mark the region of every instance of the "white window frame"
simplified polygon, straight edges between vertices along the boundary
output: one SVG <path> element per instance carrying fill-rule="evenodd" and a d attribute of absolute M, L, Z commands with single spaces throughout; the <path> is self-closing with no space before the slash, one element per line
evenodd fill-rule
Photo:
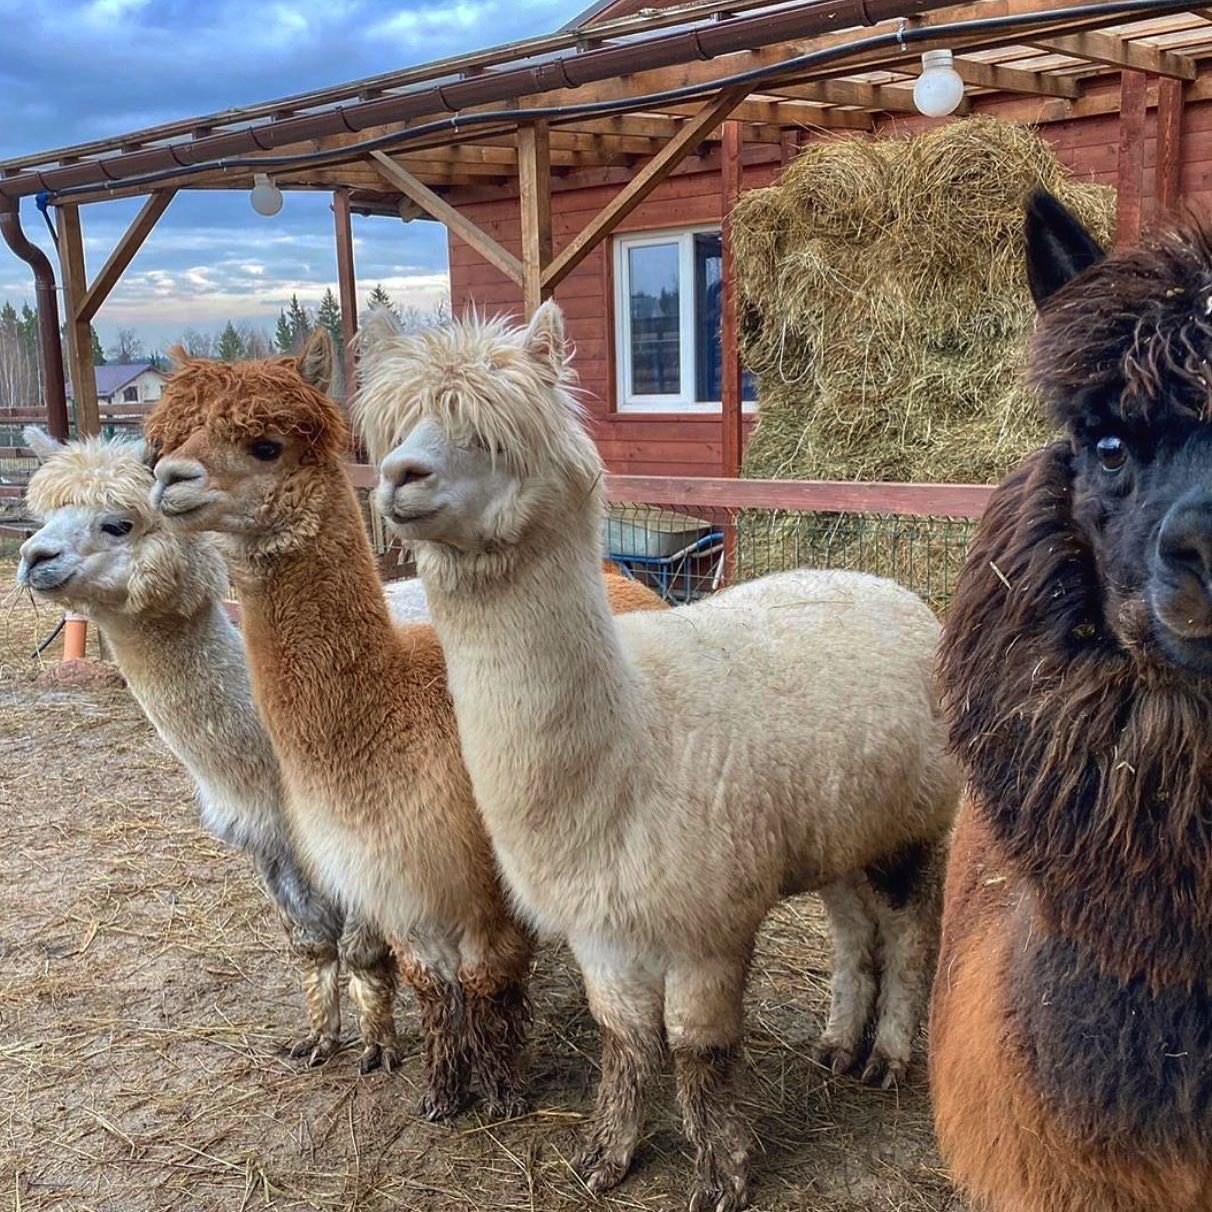
<path fill-rule="evenodd" d="M 720 401 L 698 401 L 694 399 L 696 372 L 694 249 L 694 237 L 699 234 L 720 234 L 720 225 L 707 224 L 686 228 L 676 228 L 616 236 L 613 242 L 614 255 L 615 359 L 618 412 L 638 413 L 682 412 L 719 415 L 723 407 Z M 677 395 L 637 395 L 631 391 L 631 347 L 629 281 L 629 251 L 634 248 L 672 244 L 678 244 L 679 300 L 679 354 L 681 390 Z M 754 409 L 754 402 L 745 402 L 742 407 L 748 412 Z"/>

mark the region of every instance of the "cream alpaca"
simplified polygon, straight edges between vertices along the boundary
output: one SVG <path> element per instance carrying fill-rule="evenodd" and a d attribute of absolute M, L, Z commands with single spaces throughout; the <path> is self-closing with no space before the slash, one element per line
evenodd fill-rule
<path fill-rule="evenodd" d="M 396 967 L 382 936 L 319 892 L 300 867 L 289 838 L 277 763 L 254 706 L 240 636 L 221 605 L 229 577 L 213 541 L 204 537 L 168 534 L 149 500 L 154 480 L 141 443 L 92 439 L 63 446 L 32 427 L 24 435 L 43 463 L 28 485 L 27 503 L 43 525 L 22 547 L 18 578 L 41 596 L 84 613 L 100 626 L 132 691 L 158 732 L 196 780 L 202 823 L 217 836 L 250 854 L 281 917 L 292 949 L 303 968 L 311 1031 L 292 1051 L 318 1065 L 339 1047 L 340 1003 L 338 980 L 341 957 L 349 968 L 351 993 L 361 1012 L 364 1044 L 362 1071 L 395 1063 L 397 1052 L 393 1015 Z M 406 609 L 416 609 L 412 592 Z"/>
<path fill-rule="evenodd" d="M 428 625 L 396 630 L 387 615 L 357 501 L 343 466 L 349 438 L 341 410 L 323 395 L 331 372 L 332 348 L 321 333 L 300 358 L 231 365 L 185 360 L 147 422 L 148 437 L 166 452 L 156 468 L 158 506 L 183 529 L 220 531 L 241 596 L 245 637 L 256 699 L 269 726 L 284 777 L 288 810 L 303 855 L 322 888 L 382 926 L 401 953 L 403 972 L 420 999 L 428 1074 L 422 1112 L 436 1119 L 459 1110 L 473 1071 L 495 1114 L 518 1108 L 518 1065 L 526 1024 L 530 939 L 507 905 L 461 755 L 437 637 Z"/>
<path fill-rule="evenodd" d="M 602 1083 L 581 1167 L 592 1190 L 606 1190 L 624 1177 L 640 1134 L 644 1086 L 666 1037 L 673 1051 L 679 1100 L 697 1163 L 690 1207 L 731 1211 L 746 1200 L 749 1135 L 733 1101 L 743 994 L 755 933 L 769 907 L 782 896 L 811 889 L 826 891 L 838 947 L 833 1006 L 822 1049 L 841 1068 L 855 1058 L 874 1000 L 877 923 L 884 963 L 868 1077 L 888 1081 L 904 1072 L 920 1014 L 937 927 L 939 856 L 958 798 L 958 775 L 945 751 L 931 669 L 939 626 L 919 598 L 891 583 L 863 575 L 801 572 L 769 577 L 665 614 L 610 619 L 596 572 L 602 465 L 569 391 L 561 315 L 548 303 L 524 331 L 472 320 L 410 336 L 386 337 L 366 351 L 358 413 L 377 457 L 387 442 L 406 438 L 384 461 L 377 503 L 400 535 L 417 546 L 419 567 L 444 648 L 465 757 L 506 880 L 533 923 L 570 941 L 603 1034 Z"/>

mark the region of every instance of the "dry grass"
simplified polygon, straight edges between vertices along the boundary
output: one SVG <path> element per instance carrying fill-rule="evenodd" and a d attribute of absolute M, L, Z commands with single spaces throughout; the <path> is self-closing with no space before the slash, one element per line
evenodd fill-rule
<path fill-rule="evenodd" d="M 19 600 L 0 624 L 0 807 L 5 823 L 0 902 L 0 1206 L 30 1212 L 53 1209 L 321 1209 L 478 1209 L 531 1211 L 579 1208 L 591 1202 L 567 1164 L 594 1080 L 597 1044 L 577 980 L 563 952 L 548 947 L 538 961 L 533 1062 L 534 1115 L 508 1124 L 484 1123 L 474 1109 L 452 1126 L 429 1126 L 410 1114 L 420 1089 L 415 1016 L 406 1002 L 399 1012 L 410 1056 L 397 1075 L 357 1077 L 352 1050 L 319 1071 L 300 1070 L 280 1048 L 303 1021 L 301 999 L 277 923 L 243 861 L 198 830 L 186 777 L 122 690 L 64 690 L 37 683 L 28 656 L 31 636 L 48 632 L 56 616 Z M 809 1058 L 826 1004 L 827 947 L 816 902 L 805 898 L 780 908 L 763 934 L 748 1006 L 753 1105 L 761 1147 L 755 1208 L 837 1212 L 939 1212 L 953 1205 L 932 1144 L 921 1066 L 903 1091 L 883 1095 L 825 1075 Z M 687 1168 L 666 1079 L 634 1174 L 603 1208 L 655 1210 L 683 1208 Z M 12 564 L 0 566 L 2 584 L 11 584 Z"/>
<path fill-rule="evenodd" d="M 744 359 L 761 380 L 758 424 L 747 449 L 745 472 L 754 477 L 993 482 L 1049 436 L 1037 402 L 1019 381 L 1023 340 L 1034 317 L 1022 255 L 1023 202 L 1040 185 L 1057 193 L 1106 242 L 1113 232 L 1114 190 L 1070 181 L 1045 140 L 1029 129 L 983 116 L 941 125 L 915 139 L 871 141 L 848 138 L 814 144 L 792 162 L 777 185 L 744 195 L 734 215 Z"/>

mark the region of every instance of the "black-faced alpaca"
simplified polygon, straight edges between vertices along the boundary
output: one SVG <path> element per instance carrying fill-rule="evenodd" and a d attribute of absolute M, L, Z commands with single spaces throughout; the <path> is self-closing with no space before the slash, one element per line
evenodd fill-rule
<path fill-rule="evenodd" d="M 943 943 L 932 1010 L 931 1074 L 940 1147 L 959 1184 L 981 1212 L 1193 1212 L 1212 1207 L 1212 367 L 1212 238 L 1196 226 L 1155 235 L 1139 248 L 1106 258 L 1072 216 L 1047 194 L 1029 204 L 1027 244 L 1031 283 L 1041 312 L 1029 367 L 1066 439 L 1035 453 L 997 492 L 980 526 L 947 623 L 941 662 L 952 740 L 971 776 L 948 871 Z"/>

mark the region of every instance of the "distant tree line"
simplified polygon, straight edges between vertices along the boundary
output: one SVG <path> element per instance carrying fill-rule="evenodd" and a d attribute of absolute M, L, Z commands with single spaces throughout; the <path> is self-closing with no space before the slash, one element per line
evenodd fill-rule
<path fill-rule="evenodd" d="M 297 353 L 316 328 L 327 329 L 338 351 L 344 344 L 340 305 L 334 291 L 328 287 L 314 312 L 301 303 L 295 293 L 280 311 L 272 334 L 251 324 L 228 321 L 216 334 L 188 327 L 168 348 L 179 345 L 189 356 L 234 361 Z M 7 300 L 0 307 L 0 406 L 27 406 L 41 399 L 42 391 L 36 312 L 25 302 L 20 309 Z M 145 361 L 162 370 L 169 369 L 169 359 L 158 349 L 150 349 L 133 328 L 120 328 L 107 350 L 90 324 L 91 345 L 94 366 L 113 364 L 127 365 Z M 380 283 L 369 293 L 367 310 L 385 307 L 407 328 L 433 321 L 435 316 L 412 307 L 400 308 Z M 343 360 L 338 357 L 334 394 L 343 395 Z M 62 329 L 66 356 L 66 330 Z"/>

